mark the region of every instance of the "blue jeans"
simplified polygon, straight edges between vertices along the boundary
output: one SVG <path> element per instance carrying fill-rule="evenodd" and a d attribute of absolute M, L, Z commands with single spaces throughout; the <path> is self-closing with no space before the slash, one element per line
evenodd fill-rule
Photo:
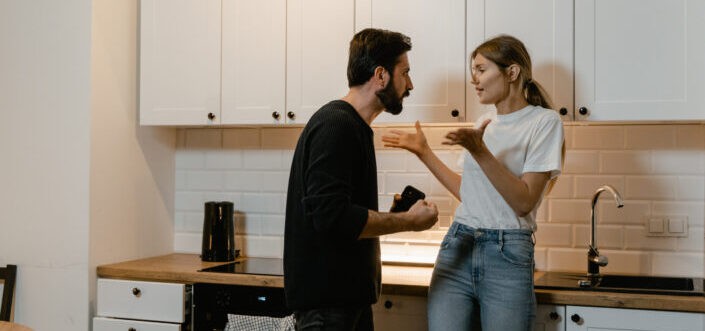
<path fill-rule="evenodd" d="M 443 241 L 435 265 L 431 281 L 428 298 L 428 309 L 429 331 L 473 330 L 494 331 L 528 331 L 532 330 L 536 312 L 536 304 L 533 286 L 534 246 L 531 230 L 513 230 L 475 229 L 459 223 L 453 223 Z"/>

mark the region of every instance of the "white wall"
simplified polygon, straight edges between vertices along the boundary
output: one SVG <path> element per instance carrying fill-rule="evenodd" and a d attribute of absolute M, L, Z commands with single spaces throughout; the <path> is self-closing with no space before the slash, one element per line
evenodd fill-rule
<path fill-rule="evenodd" d="M 0 264 L 18 264 L 18 277 L 16 291 L 15 320 L 39 330 L 82 330 L 88 325 L 88 264 L 89 185 L 88 181 L 90 137 L 90 0 L 55 1 L 51 0 L 23 1 L 0 1 L 0 121 Z"/>
<path fill-rule="evenodd" d="M 590 198 L 595 189 L 604 184 L 613 184 L 625 198 L 625 208 L 617 210 L 610 196 L 602 194 L 598 210 L 598 247 L 611 261 L 604 272 L 661 275 L 702 276 L 704 268 L 705 170 L 705 126 L 700 124 L 662 125 L 588 125 L 583 123 L 566 123 L 567 156 L 564 173 L 539 210 L 536 255 L 537 269 L 585 272 L 589 226 Z M 178 131 L 176 165 L 176 251 L 199 253 L 203 218 L 203 201 L 230 199 L 242 213 L 236 222 L 237 244 L 248 256 L 282 256 L 285 198 L 290 161 L 300 128 L 239 128 L 235 129 L 186 129 Z M 410 183 L 424 191 L 440 207 L 440 222 L 437 229 L 421 232 L 402 233 L 382 237 L 382 258 L 432 262 L 458 203 L 433 177 L 415 157 L 407 152 L 383 148 L 380 139 L 387 128 L 375 128 L 380 199 L 380 210 L 388 209 L 394 194 Z M 649 217 L 687 216 L 689 228 L 687 237 L 651 237 L 646 235 L 645 225 Z M 444 136 L 453 126 L 436 125 L 425 130 L 432 146 L 446 163 L 457 171 L 458 150 L 440 144 Z"/>
<path fill-rule="evenodd" d="M 96 266 L 104 264 L 173 252 L 174 168 L 175 130 L 171 128 L 138 127 L 137 95 L 138 91 L 138 0 L 101 0 L 93 2 L 92 51 L 91 145 L 90 150 L 90 241 L 89 274 L 91 312 L 95 311 Z"/>
<path fill-rule="evenodd" d="M 174 130 L 141 128 L 137 124 L 136 29 L 138 0 L 62 0 L 8 1 L 0 1 L 0 160 L 0 264 L 18 264 L 14 320 L 37 330 L 89 330 L 95 282 L 95 268 L 98 264 L 171 252 L 173 241 Z"/>

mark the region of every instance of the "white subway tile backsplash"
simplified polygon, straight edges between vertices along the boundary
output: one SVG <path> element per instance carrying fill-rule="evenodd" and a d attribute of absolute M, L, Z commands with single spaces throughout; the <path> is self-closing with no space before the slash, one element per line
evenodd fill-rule
<path fill-rule="evenodd" d="M 624 149 L 624 131 L 623 127 L 617 126 L 585 126 L 583 127 L 573 127 L 572 133 L 573 141 L 572 147 L 576 149 L 599 149 L 603 150 L 608 149 Z"/>
<path fill-rule="evenodd" d="M 554 223 L 583 223 L 590 220 L 590 201 L 586 200 L 555 199 L 551 199 L 549 203 L 549 222 Z"/>
<path fill-rule="evenodd" d="M 577 174 L 593 174 L 598 173 L 599 167 L 599 152 L 595 151 L 566 150 L 565 163 L 563 170 L 564 173 Z"/>
<path fill-rule="evenodd" d="M 613 186 L 619 193 L 624 192 L 624 176 L 604 175 L 600 175 L 596 176 L 592 175 L 575 175 L 575 183 L 574 198 L 580 198 L 591 199 L 597 189 L 606 184 Z"/>
<path fill-rule="evenodd" d="M 539 225 L 537 231 L 535 232 L 536 242 L 536 246 L 547 247 L 552 247 L 556 246 L 561 247 L 568 247 L 572 246 L 573 238 L 572 233 L 572 226 L 568 224 L 557 224 L 545 223 Z"/>
<path fill-rule="evenodd" d="M 586 244 L 589 239 L 590 200 L 596 188 L 604 184 L 615 186 L 625 199 L 625 208 L 617 209 L 611 196 L 603 194 L 597 207 L 597 245 L 611 262 L 603 271 L 609 273 L 670 274 L 703 273 L 705 201 L 705 125 L 693 124 L 663 125 L 570 125 L 565 126 L 567 154 L 562 175 L 537 212 L 538 229 L 535 256 L 537 270 L 585 271 Z M 302 127 L 265 128 L 177 129 L 175 224 L 175 251 L 200 253 L 204 201 L 233 201 L 241 214 L 236 215 L 237 246 L 247 256 L 281 257 L 283 246 L 284 214 L 288 176 L 295 145 Z M 401 149 L 381 148 L 381 136 L 391 130 L 413 130 L 411 125 L 374 128 L 377 151 L 379 206 L 381 211 L 389 210 L 394 192 L 398 193 L 407 185 L 413 185 L 426 192 L 429 201 L 439 204 L 440 221 L 432 230 L 397 234 L 381 237 L 384 256 L 411 261 L 434 261 L 440 243 L 459 203 L 412 153 Z M 448 131 L 457 129 L 459 124 L 424 126 L 423 130 L 436 154 L 450 169 L 458 173 L 462 172 L 462 148 L 442 145 Z M 688 237 L 647 237 L 644 232 L 646 221 L 651 217 L 687 216 Z"/>
<path fill-rule="evenodd" d="M 217 191 L 222 190 L 224 185 L 224 177 L 222 172 L 202 171 L 188 171 L 186 174 L 186 189 L 193 191 L 204 191 L 202 190 Z"/>
<path fill-rule="evenodd" d="M 623 242 L 623 226 L 603 225 L 597 225 L 595 238 L 597 247 L 600 249 L 622 249 L 624 245 Z M 574 225 L 574 243 L 573 247 L 578 248 L 588 248 L 591 238 L 591 229 L 589 224 L 584 225 Z"/>
<path fill-rule="evenodd" d="M 647 232 L 644 226 L 627 226 L 624 230 L 624 248 L 628 250 L 653 251 L 676 251 L 676 238 L 672 237 L 646 237 Z"/>
<path fill-rule="evenodd" d="M 608 265 L 604 267 L 601 267 L 601 272 L 608 274 L 651 274 L 652 259 L 650 254 L 648 253 L 637 251 L 600 250 L 600 253 L 608 257 L 609 261 Z M 584 271 L 587 267 L 586 265 Z"/>
<path fill-rule="evenodd" d="M 676 133 L 675 126 L 667 125 L 637 125 L 633 126 L 625 126 L 625 149 L 670 149 L 675 147 L 676 137 Z"/>
<path fill-rule="evenodd" d="M 705 178 L 702 176 L 678 176 L 678 182 L 676 186 L 676 196 L 677 200 L 684 200 L 705 201 Z"/>
<path fill-rule="evenodd" d="M 652 267 L 651 274 L 659 276 L 679 276 L 700 277 L 704 277 L 703 263 L 705 256 L 701 253 L 675 253 L 659 252 L 652 255 Z"/>
<path fill-rule="evenodd" d="M 283 155 L 281 150 L 254 150 L 247 153 L 247 157 L 243 158 L 243 168 L 250 170 L 284 170 L 284 164 Z"/>
<path fill-rule="evenodd" d="M 207 150 L 214 149 L 218 149 L 222 147 L 222 130 L 218 129 L 191 129 L 186 131 L 185 143 L 185 147 L 189 149 L 203 149 Z"/>
<path fill-rule="evenodd" d="M 660 174 L 668 174 L 672 175 L 683 174 L 698 174 L 702 175 L 705 171 L 705 159 L 701 153 L 693 153 L 692 151 L 682 150 L 658 150 L 652 152 L 653 173 Z"/>
<path fill-rule="evenodd" d="M 678 178 L 673 176 L 626 176 L 626 188 L 622 198 L 629 199 L 656 200 L 674 200 L 676 197 L 676 186 L 678 182 Z"/>
<path fill-rule="evenodd" d="M 646 174 L 651 173 L 652 169 L 651 156 L 651 152 L 645 151 L 606 151 L 600 153 L 600 162 L 599 173 L 604 174 Z"/>

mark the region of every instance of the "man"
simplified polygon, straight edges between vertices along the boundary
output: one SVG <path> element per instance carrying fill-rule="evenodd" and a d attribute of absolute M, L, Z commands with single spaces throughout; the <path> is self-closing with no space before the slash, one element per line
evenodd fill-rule
<path fill-rule="evenodd" d="M 351 41 L 347 75 L 349 91 L 344 98 L 327 103 L 311 117 L 299 138 L 291 167 L 287 199 L 284 256 L 284 277 L 287 303 L 295 312 L 298 330 L 373 330 L 371 305 L 379 298 L 381 279 L 380 249 L 378 236 L 403 231 L 421 231 L 429 228 L 437 222 L 438 211 L 436 205 L 419 199 L 406 213 L 378 213 L 377 171 L 371 123 L 383 110 L 397 115 L 402 109 L 402 101 L 413 87 L 409 74 L 409 64 L 407 54 L 411 47 L 409 38 L 400 33 L 375 29 L 366 29 L 356 34 Z"/>

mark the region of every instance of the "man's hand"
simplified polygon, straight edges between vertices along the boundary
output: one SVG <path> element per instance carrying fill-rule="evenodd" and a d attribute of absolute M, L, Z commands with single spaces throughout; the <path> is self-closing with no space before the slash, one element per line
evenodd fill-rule
<path fill-rule="evenodd" d="M 422 231 L 431 228 L 434 224 L 438 222 L 438 211 L 437 207 L 434 203 L 428 202 L 425 200 L 418 200 L 407 212 L 410 222 L 410 230 L 415 231 Z"/>

